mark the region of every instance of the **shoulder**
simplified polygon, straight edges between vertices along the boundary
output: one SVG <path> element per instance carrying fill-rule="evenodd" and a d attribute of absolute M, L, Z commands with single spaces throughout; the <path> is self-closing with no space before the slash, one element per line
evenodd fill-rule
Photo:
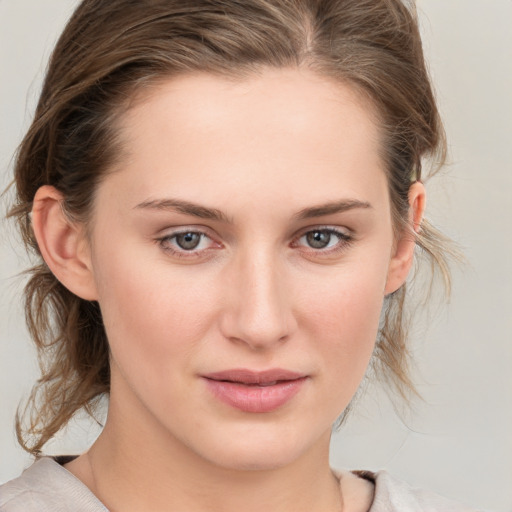
<path fill-rule="evenodd" d="M 375 486 L 374 498 L 369 512 L 477 512 L 476 510 L 459 503 L 443 497 L 434 493 L 413 487 L 403 481 L 392 476 L 384 470 L 376 473 L 366 472 L 354 472 L 359 476 L 365 479 L 373 481 Z"/>
<path fill-rule="evenodd" d="M 0 486 L 0 512 L 108 512 L 106 508 L 102 505 L 86 486 L 52 458 L 45 457 L 38 460 L 19 477 Z"/>

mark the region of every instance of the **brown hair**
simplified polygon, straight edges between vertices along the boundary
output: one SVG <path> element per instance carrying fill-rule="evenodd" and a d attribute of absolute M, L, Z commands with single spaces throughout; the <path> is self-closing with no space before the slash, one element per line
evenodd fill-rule
<path fill-rule="evenodd" d="M 135 92 L 154 82 L 185 72 L 201 71 L 242 77 L 264 66 L 276 67 L 305 66 L 326 77 L 350 84 L 371 101 L 379 114 L 395 227 L 403 228 L 408 212 L 408 191 L 411 183 L 422 178 L 422 159 L 427 155 L 442 163 L 445 153 L 444 136 L 424 59 L 414 6 L 399 0 L 187 0 L 83 0 L 70 19 L 53 52 L 33 122 L 19 148 L 15 166 L 16 202 L 9 215 L 17 217 L 24 241 L 41 261 L 33 270 L 25 291 L 27 323 L 39 353 L 42 376 L 33 390 L 25 411 L 29 423 L 23 431 L 20 411 L 16 419 L 19 442 L 28 451 L 38 455 L 45 444 L 82 407 L 90 412 L 96 401 L 109 392 L 109 349 L 99 306 L 74 295 L 58 282 L 41 258 L 31 227 L 30 214 L 35 193 L 42 184 L 54 185 L 63 195 L 65 212 L 78 221 L 87 222 L 96 188 L 103 175 L 113 167 L 121 151 L 114 126 Z M 374 358 L 381 373 L 402 395 L 413 388 L 408 375 L 408 353 L 403 309 L 406 293 L 405 286 L 386 299 Z M 441 236 L 426 223 L 415 240 L 447 279 Z"/>

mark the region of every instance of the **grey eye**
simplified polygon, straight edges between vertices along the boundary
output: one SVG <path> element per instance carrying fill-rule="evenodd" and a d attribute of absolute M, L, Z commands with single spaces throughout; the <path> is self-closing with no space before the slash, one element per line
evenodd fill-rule
<path fill-rule="evenodd" d="M 331 241 L 332 233 L 326 230 L 315 230 L 317 231 L 312 231 L 306 234 L 306 240 L 308 245 L 313 248 L 318 249 L 322 249 L 328 246 Z"/>
<path fill-rule="evenodd" d="M 175 235 L 175 239 L 176 243 L 181 249 L 186 250 L 192 250 L 197 248 L 201 242 L 202 234 L 198 233 L 190 232 L 186 232 L 188 233 L 183 233 Z"/>

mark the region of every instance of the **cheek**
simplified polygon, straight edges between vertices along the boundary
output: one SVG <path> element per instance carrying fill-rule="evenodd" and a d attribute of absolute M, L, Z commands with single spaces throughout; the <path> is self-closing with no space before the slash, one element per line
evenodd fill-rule
<path fill-rule="evenodd" d="M 98 268 L 98 280 L 99 300 L 110 346 L 114 357 L 118 357 L 127 361 L 134 360 L 142 366 L 145 360 L 149 366 L 168 364 L 200 343 L 214 313 L 212 309 L 217 302 L 213 296 L 213 287 L 203 287 L 201 279 L 192 279 L 186 274 L 175 272 L 166 264 L 149 264 L 146 254 L 139 258 L 135 252 L 126 250 L 122 254 L 131 254 L 129 258 L 99 255 Z"/>
<path fill-rule="evenodd" d="M 372 272 L 363 261 L 360 268 L 352 267 L 342 271 L 318 288 L 316 293 L 303 297 L 304 306 L 308 312 L 304 317 L 307 324 L 306 328 L 311 332 L 317 347 L 322 353 L 322 359 L 327 368 L 325 374 L 330 379 L 330 389 L 338 389 L 341 383 L 346 393 L 354 393 L 365 372 L 375 344 L 384 296 L 383 289 L 385 280 L 386 266 L 374 263 Z"/>
<path fill-rule="evenodd" d="M 353 338 L 359 338 L 358 331 L 363 338 L 368 329 L 373 331 L 373 325 L 378 322 L 384 297 L 384 290 L 387 272 L 387 262 L 380 259 L 361 258 L 357 261 L 352 261 L 318 278 L 314 277 L 302 286 L 301 300 L 305 310 L 309 311 L 309 316 L 314 324 L 337 337 L 346 337 L 350 331 Z"/>

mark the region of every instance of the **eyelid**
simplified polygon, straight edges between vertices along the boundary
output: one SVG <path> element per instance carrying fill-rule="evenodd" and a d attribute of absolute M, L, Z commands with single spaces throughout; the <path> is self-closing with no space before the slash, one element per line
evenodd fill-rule
<path fill-rule="evenodd" d="M 348 228 L 344 227 L 337 226 L 331 225 L 314 225 L 303 228 L 294 236 L 294 240 L 298 240 L 303 236 L 308 233 L 316 231 L 326 231 L 337 234 L 343 238 L 354 238 L 354 232 Z"/>
<path fill-rule="evenodd" d="M 186 224 L 176 223 L 175 225 L 171 224 L 166 224 L 166 226 L 158 230 L 157 236 L 163 236 L 177 234 L 185 232 L 195 232 L 204 234 L 208 235 L 214 231 L 211 228 L 205 225 L 201 224 Z"/>
<path fill-rule="evenodd" d="M 180 225 L 174 228 L 168 228 L 161 231 L 161 234 L 156 236 L 154 240 L 162 249 L 165 252 L 180 258 L 199 258 L 209 252 L 213 249 L 217 249 L 223 247 L 222 243 L 218 241 L 218 237 L 212 235 L 212 230 L 204 226 L 191 225 L 187 226 Z M 164 246 L 165 242 L 170 240 L 182 234 L 186 234 L 187 233 L 195 233 L 210 240 L 214 247 L 210 247 L 201 249 L 190 249 L 192 250 L 181 249 L 177 247 Z"/>
<path fill-rule="evenodd" d="M 344 251 L 349 245 L 353 243 L 355 237 L 353 231 L 349 229 L 331 225 L 318 225 L 316 226 L 309 226 L 303 229 L 295 236 L 290 245 L 294 248 L 301 247 L 306 252 L 319 257 L 332 255 Z M 317 231 L 325 231 L 338 236 L 340 240 L 334 247 L 317 249 L 310 247 L 300 245 L 299 242 L 301 238 L 310 233 Z"/>

